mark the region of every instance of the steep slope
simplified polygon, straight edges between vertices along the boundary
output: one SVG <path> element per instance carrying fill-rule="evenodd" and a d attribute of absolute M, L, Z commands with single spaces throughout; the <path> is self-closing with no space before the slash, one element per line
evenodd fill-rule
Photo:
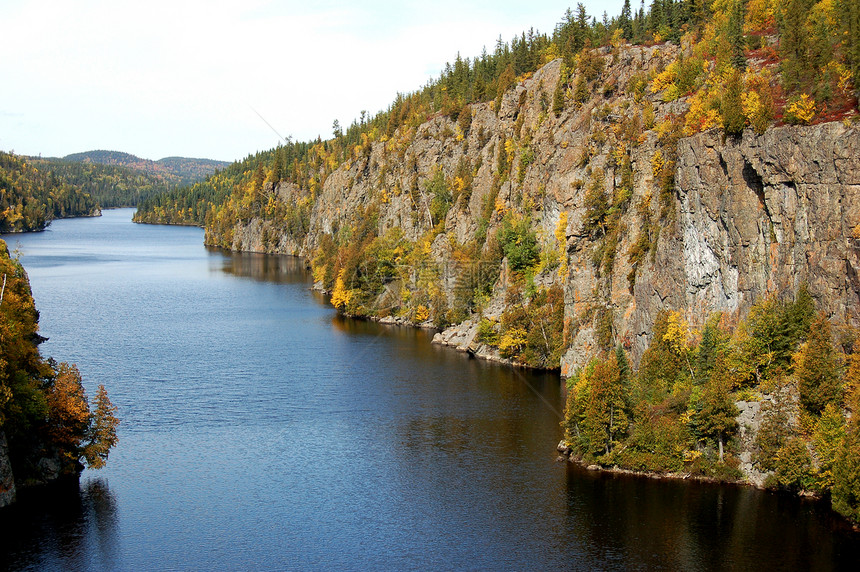
<path fill-rule="evenodd" d="M 253 216 L 231 227 L 227 244 L 210 229 L 209 242 L 240 250 L 285 252 L 314 258 L 327 238 L 356 230 L 371 209 L 377 221 L 370 234 L 381 237 L 396 227 L 412 252 L 422 240 L 438 279 L 439 308 L 428 303 L 429 318 L 444 325 L 447 310 L 475 310 L 473 302 L 459 309 L 456 290 L 475 273 L 505 221 L 526 220 L 547 260 L 560 253 L 554 262 L 531 267 L 537 286 L 563 285 L 569 349 L 560 365 L 566 374 L 600 347 L 596 330 L 611 325 L 612 339 L 623 343 L 637 360 L 648 344 L 651 326 L 660 308 L 682 309 L 690 324 L 701 325 L 711 311 L 726 311 L 739 317 L 764 295 L 795 290 L 803 283 L 833 318 L 857 320 L 857 256 L 852 231 L 860 221 L 858 189 L 858 130 L 839 123 L 771 128 L 761 135 L 748 128 L 741 137 L 727 137 L 715 129 L 684 138 L 679 119 L 688 107 L 684 98 L 664 103 L 660 92 L 635 93 L 641 80 L 674 60 L 678 49 L 669 45 L 596 51 L 604 69 L 589 80 L 589 97 L 580 104 L 567 105 L 557 118 L 547 109 L 561 72 L 561 60 L 552 62 L 505 94 L 497 114 L 489 103 L 470 106 L 471 120 L 466 134 L 453 119 L 440 115 L 412 131 L 402 129 L 390 140 L 369 144 L 326 179 L 313 205 L 306 237 L 283 232 L 280 225 Z M 391 315 L 416 323 L 414 305 L 390 302 L 394 274 L 383 279 L 389 300 L 352 309 L 352 313 L 380 317 Z M 482 304 L 485 318 L 497 319 L 513 272 L 508 261 L 497 281 L 493 297 Z M 473 344 L 479 323 L 474 319 L 440 337 L 491 355 L 494 349 Z M 275 203 L 296 204 L 308 197 L 294 185 L 282 184 L 268 197 Z M 444 221 L 434 220 L 434 204 L 442 193 L 450 195 Z M 319 276 L 334 262 L 317 256 Z M 335 278 L 330 272 L 324 286 L 332 290 Z"/>

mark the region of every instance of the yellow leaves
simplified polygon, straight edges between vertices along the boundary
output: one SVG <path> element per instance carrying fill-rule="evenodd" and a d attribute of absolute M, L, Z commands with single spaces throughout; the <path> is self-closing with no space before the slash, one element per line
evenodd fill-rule
<path fill-rule="evenodd" d="M 667 330 L 662 339 L 669 343 L 671 348 L 680 356 L 687 350 L 689 337 L 689 327 L 686 321 L 681 316 L 676 310 L 669 313 L 667 320 Z"/>
<path fill-rule="evenodd" d="M 786 107 L 785 114 L 786 120 L 791 123 L 805 124 L 809 124 L 815 116 L 818 110 L 817 103 L 809 94 L 803 93 Z"/>
<path fill-rule="evenodd" d="M 494 209 L 496 213 L 500 214 L 504 214 L 506 210 L 506 206 L 505 201 L 501 197 L 497 196 L 495 200 Z"/>
<path fill-rule="evenodd" d="M 698 450 L 690 450 L 688 449 L 684 451 L 684 463 L 690 463 L 694 462 L 702 457 L 703 453 Z M 685 424 L 689 423 L 689 419 L 685 419 L 682 415 L 680 422 Z"/>
<path fill-rule="evenodd" d="M 775 14 L 774 10 L 775 4 L 775 0 L 749 0 L 746 9 L 746 13 L 745 22 L 746 20 L 745 32 L 749 33 L 762 30 L 770 25 L 774 22 Z"/>
<path fill-rule="evenodd" d="M 428 308 L 424 304 L 419 304 L 415 311 L 415 321 L 420 323 L 428 320 L 430 316 L 430 312 Z"/>
<path fill-rule="evenodd" d="M 818 0 L 811 8 L 807 20 L 807 29 L 810 35 L 814 33 L 816 27 L 821 26 L 825 27 L 834 33 L 838 28 L 838 14 L 832 0 Z"/>
<path fill-rule="evenodd" d="M 842 63 L 835 61 L 831 61 L 826 67 L 825 69 L 835 76 L 839 90 L 846 93 L 850 91 L 852 86 L 853 75 L 850 69 Z"/>
<path fill-rule="evenodd" d="M 690 106 L 685 119 L 685 135 L 691 135 L 712 128 L 720 124 L 721 118 L 718 110 L 709 105 L 708 98 L 709 95 L 706 90 L 701 90 L 693 95 L 689 100 Z"/>
<path fill-rule="evenodd" d="M 543 64 L 549 63 L 549 62 L 559 58 L 560 56 L 556 43 L 552 42 L 544 49 L 541 55 L 541 60 Z"/>
<path fill-rule="evenodd" d="M 749 123 L 752 123 L 754 118 L 761 113 L 762 104 L 761 99 L 756 91 L 741 93 L 741 103 L 744 115 Z"/>
<path fill-rule="evenodd" d="M 514 327 L 506 330 L 499 338 L 499 348 L 503 353 L 510 354 L 514 354 L 519 353 L 519 350 L 527 344 L 527 331 L 521 327 Z"/>
<path fill-rule="evenodd" d="M 505 151 L 508 157 L 511 158 L 515 150 L 515 143 L 513 139 L 506 139 L 504 145 Z"/>
<path fill-rule="evenodd" d="M 659 138 L 661 138 L 671 133 L 673 129 L 673 125 L 672 121 L 667 119 L 658 123 L 654 129 Z"/>
<path fill-rule="evenodd" d="M 335 154 L 329 154 L 329 155 L 326 160 L 326 163 L 330 171 L 336 169 L 337 165 L 337 158 L 333 155 Z"/>
<path fill-rule="evenodd" d="M 623 163 L 627 156 L 627 151 L 625 142 L 623 140 L 619 140 L 617 144 L 612 151 L 613 157 L 617 164 L 623 164 Z"/>
<path fill-rule="evenodd" d="M 560 245 L 566 245 L 566 232 L 568 221 L 568 215 L 567 211 L 562 211 L 559 216 L 559 220 L 556 226 L 555 230 L 554 235 L 556 239 Z"/>
<path fill-rule="evenodd" d="M 462 193 L 465 188 L 466 184 L 464 178 L 460 176 L 456 176 L 454 179 L 454 183 L 453 185 L 457 194 Z"/>
<path fill-rule="evenodd" d="M 312 271 L 313 279 L 315 283 L 323 282 L 325 278 L 327 271 L 327 266 L 322 264 L 319 265 L 312 262 Z"/>
<path fill-rule="evenodd" d="M 566 232 L 568 221 L 568 215 L 567 211 L 561 211 L 559 218 L 554 234 L 558 244 L 559 255 L 562 261 L 558 271 L 559 278 L 566 278 L 568 271 L 567 246 L 567 239 Z"/>
<path fill-rule="evenodd" d="M 651 160 L 652 172 L 654 177 L 656 178 L 660 177 L 666 162 L 661 150 L 657 149 Z"/>
<path fill-rule="evenodd" d="M 610 40 L 610 44 L 615 48 L 618 48 L 625 43 L 623 31 L 620 27 L 615 30 Z"/>
<path fill-rule="evenodd" d="M 678 66 L 677 62 L 673 62 L 663 71 L 656 76 L 652 82 L 649 90 L 653 93 L 658 93 L 674 85 L 677 75 Z"/>
<path fill-rule="evenodd" d="M 464 139 L 464 134 L 462 130 L 459 125 L 455 125 L 455 138 L 457 142 L 462 142 Z"/>
<path fill-rule="evenodd" d="M 345 310 L 349 305 L 353 297 L 353 293 L 346 288 L 344 280 L 344 270 L 342 269 L 337 276 L 334 289 L 332 293 L 331 301 L 334 307 L 340 310 Z"/>

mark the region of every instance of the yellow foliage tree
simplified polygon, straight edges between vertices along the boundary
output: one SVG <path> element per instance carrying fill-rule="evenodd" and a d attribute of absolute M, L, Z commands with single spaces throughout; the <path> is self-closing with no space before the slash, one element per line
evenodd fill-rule
<path fill-rule="evenodd" d="M 335 308 L 339 310 L 346 310 L 348 307 L 352 299 L 352 292 L 346 288 L 344 280 L 344 270 L 341 270 L 336 279 L 334 289 L 332 293 L 331 301 Z"/>
<path fill-rule="evenodd" d="M 791 123 L 808 125 L 814 118 L 817 113 L 818 109 L 817 103 L 809 94 L 803 93 L 786 107 L 785 114 L 786 120 Z"/>

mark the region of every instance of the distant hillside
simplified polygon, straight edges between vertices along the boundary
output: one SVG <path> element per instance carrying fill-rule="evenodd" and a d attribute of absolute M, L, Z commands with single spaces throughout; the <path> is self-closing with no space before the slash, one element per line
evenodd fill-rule
<path fill-rule="evenodd" d="M 0 233 L 35 231 L 44 229 L 53 219 L 78 216 L 96 216 L 100 213 L 97 201 L 81 188 L 47 170 L 31 164 L 27 158 L 0 151 Z"/>
<path fill-rule="evenodd" d="M 183 185 L 192 184 L 212 174 L 216 171 L 227 167 L 230 163 L 210 159 L 206 159 L 179 157 L 166 157 L 156 161 L 157 164 L 163 166 L 169 171 L 181 177 Z"/>
<path fill-rule="evenodd" d="M 227 166 L 227 162 L 205 159 L 177 157 L 168 157 L 155 161 L 138 157 L 124 152 L 101 150 L 95 150 L 86 152 L 71 154 L 64 157 L 66 161 L 118 166 L 132 169 L 160 177 L 171 186 L 181 186 L 190 185 Z"/>
<path fill-rule="evenodd" d="M 28 163 L 73 187 L 78 188 L 93 198 L 101 208 L 135 207 L 141 202 L 153 196 L 167 191 L 176 186 L 163 175 L 149 173 L 128 167 L 109 164 L 103 164 L 90 161 L 77 161 L 55 158 L 27 157 Z"/>

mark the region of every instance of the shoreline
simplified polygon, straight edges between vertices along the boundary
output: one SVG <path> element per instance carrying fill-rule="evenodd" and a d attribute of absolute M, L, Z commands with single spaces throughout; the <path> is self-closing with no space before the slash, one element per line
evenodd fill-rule
<path fill-rule="evenodd" d="M 755 489 L 759 491 L 785 495 L 805 501 L 825 504 L 831 515 L 854 533 L 860 533 L 860 523 L 854 523 L 836 511 L 829 503 L 827 497 L 817 492 L 802 490 L 795 492 L 769 487 L 746 479 L 734 480 L 717 478 L 689 473 L 667 473 L 652 471 L 642 471 L 624 468 L 619 466 L 606 467 L 596 464 L 584 464 L 581 458 L 576 456 L 563 438 L 557 446 L 558 456 L 556 461 L 571 464 L 584 471 L 607 476 L 622 476 L 659 481 L 683 481 L 725 486 L 730 486 Z"/>

